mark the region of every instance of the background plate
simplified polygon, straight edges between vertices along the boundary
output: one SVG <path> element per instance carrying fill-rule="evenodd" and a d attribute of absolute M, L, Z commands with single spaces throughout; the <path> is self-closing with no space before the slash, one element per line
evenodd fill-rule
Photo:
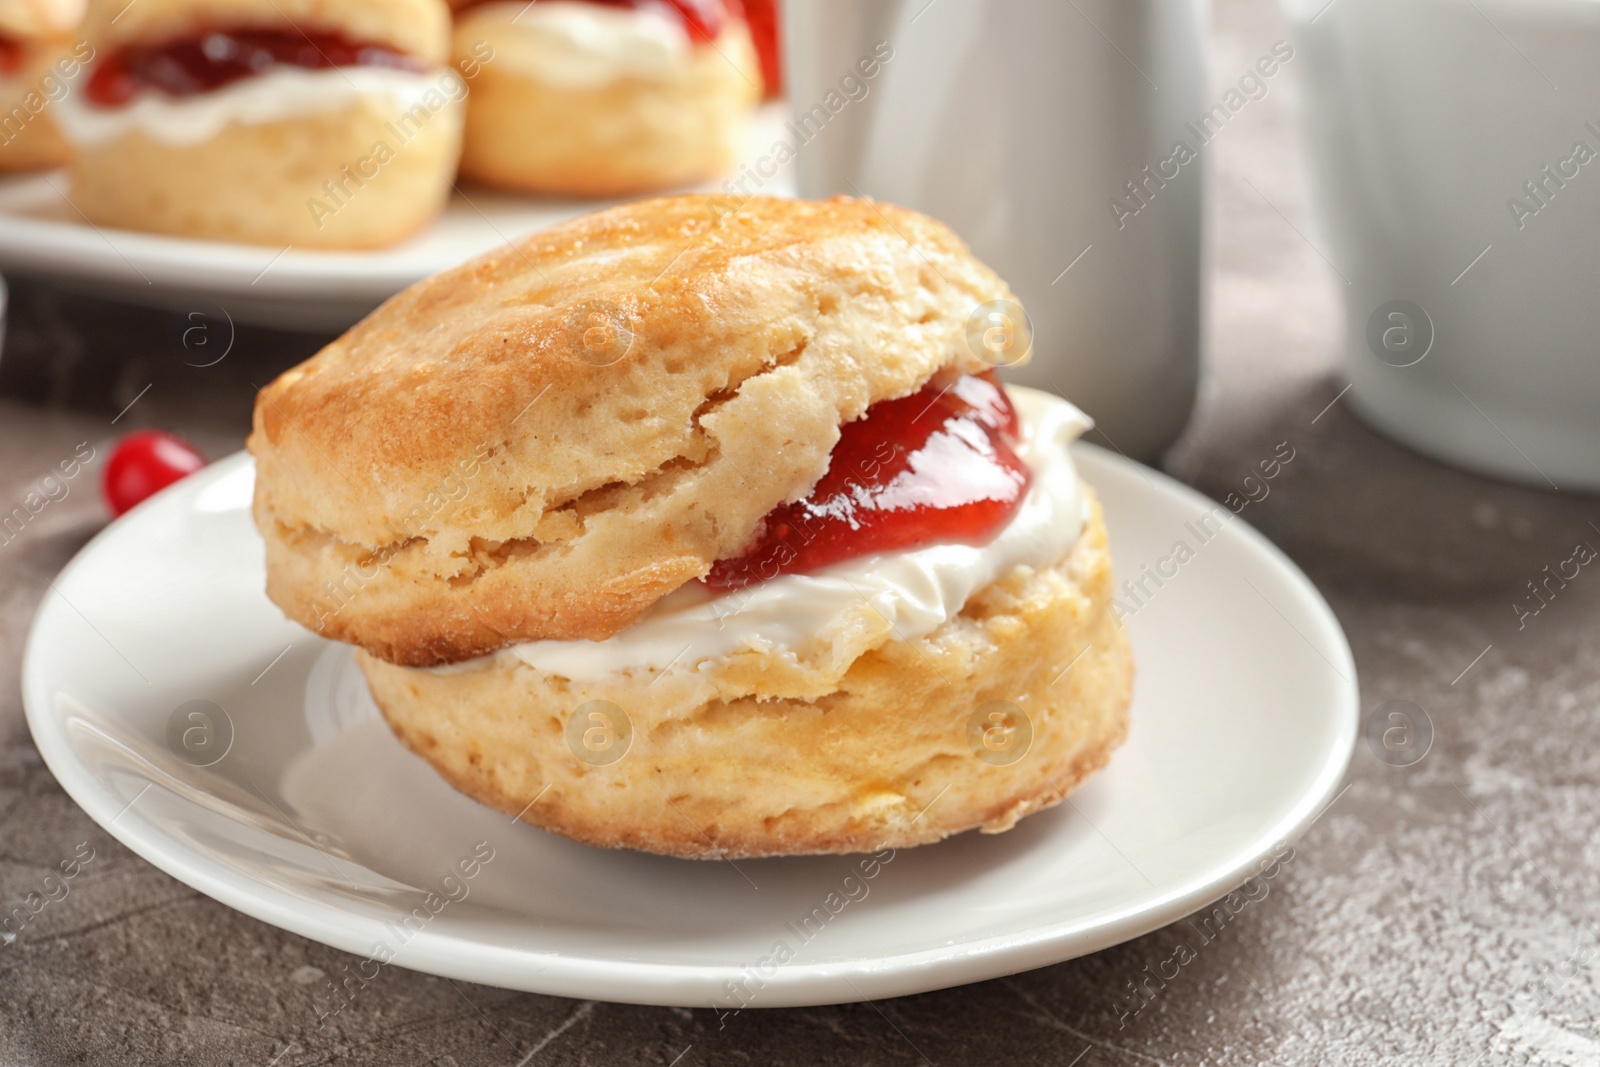
<path fill-rule="evenodd" d="M 139 233 L 91 225 L 66 198 L 71 184 L 65 171 L 0 178 L 0 269 L 69 282 L 78 290 L 181 312 L 210 312 L 219 306 L 235 320 L 285 329 L 340 331 L 408 285 L 514 239 L 621 201 L 572 200 L 511 195 L 472 185 L 457 186 L 439 220 L 418 236 L 387 249 L 353 252 L 268 247 Z M 785 136 L 786 105 L 763 105 L 752 124 L 745 159 L 754 162 Z M 763 194 L 793 196 L 793 162 L 755 189 Z M 718 191 L 721 183 L 710 183 L 688 191 Z"/>
<path fill-rule="evenodd" d="M 1343 633 L 1318 592 L 1281 553 L 1238 519 L 1198 525 L 1228 510 L 1162 475 L 1080 442 L 1074 454 L 1102 498 L 1120 576 L 1166 572 L 1125 606 L 1138 669 L 1130 738 L 1105 770 L 1063 804 L 995 838 L 972 833 L 895 855 L 861 880 L 856 856 L 703 863 L 588 848 L 516 822 L 456 794 L 394 739 L 377 716 L 347 647 L 323 641 L 284 619 L 263 593 L 262 547 L 248 515 L 253 469 L 246 455 L 232 456 L 163 492 L 105 530 L 60 575 L 37 616 L 26 655 L 23 691 L 30 725 L 44 759 L 70 795 L 121 842 L 178 879 L 252 916 L 351 952 L 450 977 L 525 990 L 615 1001 L 733 1007 L 725 983 L 743 981 L 756 1006 L 808 1005 L 910 994 L 1050 964 L 1129 939 L 1171 922 L 1234 889 L 1321 813 L 1342 776 L 1358 730 L 1355 670 Z M 224 755 L 210 767 L 192 767 L 167 740 L 178 708 L 199 699 L 225 710 L 211 727 L 233 735 Z M 809 938 L 795 925 L 855 873 L 855 898 Z M 451 871 L 490 849 L 493 857 L 466 880 Z M 794 955 L 780 966 L 770 963 L 780 942 Z"/>

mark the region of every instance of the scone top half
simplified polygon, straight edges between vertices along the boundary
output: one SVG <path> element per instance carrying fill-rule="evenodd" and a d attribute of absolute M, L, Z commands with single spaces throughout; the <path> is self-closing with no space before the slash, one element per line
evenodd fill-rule
<path fill-rule="evenodd" d="M 746 546 L 773 507 L 802 498 L 825 472 L 840 429 L 877 401 L 908 395 L 939 374 L 977 373 L 989 367 L 966 342 L 966 324 L 980 303 L 1012 297 L 1005 284 L 945 227 L 914 212 L 866 201 L 753 199 L 735 210 L 716 197 L 686 196 L 638 202 L 588 216 L 513 244 L 413 286 L 258 395 L 249 447 L 257 462 L 255 517 L 267 544 L 268 594 L 289 616 L 328 637 L 354 643 L 391 662 L 416 666 L 460 661 L 528 640 L 609 637 L 659 600 Z"/>
<path fill-rule="evenodd" d="M 111 52 L 127 46 L 159 44 L 219 30 L 250 29 L 318 30 L 341 33 L 350 40 L 388 47 L 433 68 L 447 59 L 449 32 L 449 9 L 438 0 L 136 0 L 91 0 L 84 33 L 98 52 Z"/>
<path fill-rule="evenodd" d="M 0 38 L 23 44 L 39 39 L 61 38 L 71 33 L 84 16 L 84 0 L 0 0 Z"/>

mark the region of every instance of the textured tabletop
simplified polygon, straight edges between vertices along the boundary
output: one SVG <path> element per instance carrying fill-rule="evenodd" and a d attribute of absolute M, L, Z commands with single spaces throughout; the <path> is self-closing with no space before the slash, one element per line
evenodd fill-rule
<path fill-rule="evenodd" d="M 66 861 L 78 872 L 15 936 L 0 940 L 0 1064 L 271 1063 L 583 1064 L 1252 1064 L 1600 1064 L 1600 998 L 1592 965 L 1600 939 L 1600 844 L 1593 833 L 1600 794 L 1600 579 L 1580 577 L 1522 626 L 1514 607 L 1533 578 L 1585 541 L 1600 547 L 1600 502 L 1514 487 L 1459 473 L 1407 451 L 1363 426 L 1340 399 L 1338 279 L 1321 255 L 1295 119 L 1296 84 L 1283 79 L 1215 140 L 1204 382 L 1195 418 L 1165 468 L 1220 501 L 1281 440 L 1297 453 L 1247 519 L 1284 549 L 1323 590 L 1349 635 L 1359 669 L 1364 713 L 1397 699 L 1420 706 L 1435 733 L 1430 751 L 1408 767 L 1384 762 L 1360 743 L 1341 794 L 1301 841 L 1268 892 L 1200 947 L 1182 923 L 1086 958 L 1000 980 L 877 1004 L 744 1013 L 721 1028 L 713 1011 L 624 1006 L 514 993 L 388 968 L 368 995 L 319 1032 L 311 995 L 348 957 L 239 914 L 169 878 L 115 842 L 68 799 L 41 761 L 25 728 L 17 681 L 27 627 L 54 574 L 106 520 L 90 480 L 79 481 L 0 547 L 0 905 L 10 912 Z M 0 501 L 8 504 L 85 440 L 103 451 L 120 431 L 150 424 L 178 428 L 215 458 L 241 446 L 254 385 L 315 351 L 319 338 L 241 330 L 226 361 L 201 369 L 183 334 L 199 320 L 120 308 L 36 285 L 17 285 L 0 381 Z M 1223 86 L 1284 32 L 1268 0 L 1221 0 L 1213 34 L 1212 81 Z"/>

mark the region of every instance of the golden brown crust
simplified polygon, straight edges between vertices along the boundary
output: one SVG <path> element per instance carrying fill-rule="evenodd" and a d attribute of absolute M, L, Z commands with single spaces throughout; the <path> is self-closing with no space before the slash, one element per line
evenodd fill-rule
<path fill-rule="evenodd" d="M 215 27 L 293 27 L 339 32 L 357 41 L 386 45 L 435 66 L 444 63 L 449 49 L 450 12 L 443 0 L 136 0 L 91 0 L 83 31 L 98 51 L 109 51 L 130 43 L 157 43 Z"/>
<path fill-rule="evenodd" d="M 414 665 L 459 661 L 528 639 L 608 637 L 658 599 L 742 548 L 774 505 L 803 496 L 825 470 L 841 424 L 859 417 L 877 400 L 910 394 L 940 371 L 971 373 L 988 367 L 965 340 L 973 309 L 1010 291 L 942 225 L 904 209 L 850 199 L 810 202 L 757 198 L 737 206 L 715 197 L 676 197 L 630 204 L 574 220 L 412 286 L 313 358 L 262 390 L 249 446 L 257 462 L 255 517 L 267 545 L 269 596 L 295 620 L 393 662 Z"/>
<path fill-rule="evenodd" d="M 908 847 L 976 827 L 1000 833 L 1031 812 L 1049 807 L 1102 765 L 1126 735 L 1132 668 L 1126 635 L 1111 605 L 1111 568 L 1098 504 L 1067 561 L 1044 571 L 1022 568 L 976 595 L 961 614 L 925 637 L 884 643 L 841 668 L 830 692 L 806 699 L 753 692 L 706 667 L 660 675 L 647 673 L 582 683 L 541 674 L 506 653 L 469 668 L 425 672 L 357 654 L 374 696 L 399 737 L 458 789 L 490 806 L 585 843 L 708 859 Z M 581 759 L 569 737 L 569 718 L 595 706 L 623 709 L 632 741 L 613 763 Z M 1032 743 L 1012 762 L 981 738 L 994 710 L 1031 725 Z"/>
<path fill-rule="evenodd" d="M 685 78 L 663 82 L 624 78 L 602 87 L 587 89 L 558 88 L 540 81 L 499 58 L 484 65 L 472 84 L 462 164 L 463 177 L 518 191 L 586 197 L 619 197 L 664 191 L 715 178 L 731 169 L 741 148 L 751 109 L 760 97 L 760 70 L 744 23 L 734 21 L 712 45 L 694 45 Z M 455 52 L 459 62 L 470 62 L 480 41 L 495 42 L 495 31 L 516 33 L 516 29 L 482 24 L 469 14 L 455 28 Z"/>
<path fill-rule="evenodd" d="M 27 42 L 38 38 L 60 38 L 66 36 L 83 20 L 85 12 L 84 0 L 0 0 L 0 35 Z"/>
<path fill-rule="evenodd" d="M 448 198 L 460 142 L 461 104 L 447 104 L 416 127 L 409 139 L 380 164 L 374 161 L 374 144 L 395 140 L 388 127 L 397 117 L 388 100 L 365 97 L 344 108 L 261 125 L 228 124 L 215 138 L 192 145 L 171 145 L 135 130 L 105 142 L 81 146 L 73 169 L 71 199 L 80 212 L 97 224 L 191 237 L 268 245 L 347 249 L 385 246 L 408 236 L 432 222 Z M 327 182 L 343 183 L 343 194 L 328 192 Z"/>
<path fill-rule="evenodd" d="M 76 72 L 79 65 L 71 50 L 73 46 L 69 38 L 33 39 L 24 45 L 23 61 L 14 76 L 0 84 L 0 172 L 42 169 L 66 165 L 73 157 L 73 149 L 54 119 L 52 109 L 67 84 L 62 75 Z"/>

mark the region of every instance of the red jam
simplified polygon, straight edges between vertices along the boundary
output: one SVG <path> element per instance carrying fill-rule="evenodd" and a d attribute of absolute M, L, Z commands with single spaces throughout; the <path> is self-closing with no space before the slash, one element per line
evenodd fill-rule
<path fill-rule="evenodd" d="M 16 74 L 21 68 L 25 52 L 21 41 L 12 37 L 0 34 L 0 76 L 8 76 Z"/>
<path fill-rule="evenodd" d="M 147 45 L 131 45 L 109 55 L 95 65 L 86 90 L 90 101 L 105 108 L 124 105 L 141 90 L 154 89 L 175 98 L 210 91 L 247 77 L 281 67 L 293 67 L 313 70 L 357 66 L 378 66 L 420 72 L 425 69 L 420 60 L 387 46 L 351 40 L 340 33 L 287 27 L 219 30 Z"/>
<path fill-rule="evenodd" d="M 764 82 L 764 98 L 773 99 L 782 96 L 781 52 L 779 41 L 779 21 L 778 0 L 743 0 L 744 14 L 759 61 Z"/>
<path fill-rule="evenodd" d="M 1009 522 L 1027 494 L 1032 474 L 1017 453 L 1020 429 L 1016 410 L 992 374 L 960 377 L 946 386 L 931 384 L 912 396 L 872 404 L 863 418 L 843 426 L 827 471 L 805 499 L 776 508 L 766 516 L 761 531 L 741 555 L 716 562 L 705 582 L 715 588 L 741 587 L 785 573 L 803 573 L 868 553 L 905 549 L 940 540 L 984 544 Z"/>

